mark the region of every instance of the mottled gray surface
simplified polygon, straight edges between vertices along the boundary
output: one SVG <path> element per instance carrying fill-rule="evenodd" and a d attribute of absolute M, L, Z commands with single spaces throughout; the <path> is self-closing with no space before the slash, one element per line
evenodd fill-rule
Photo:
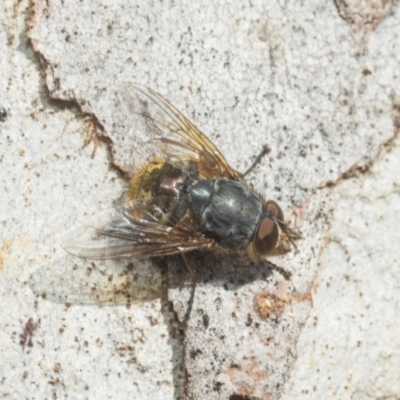
<path fill-rule="evenodd" d="M 398 141 L 392 142 L 393 150 L 387 153 L 383 145 L 398 131 L 400 43 L 398 29 L 400 18 L 398 3 L 352 1 L 324 3 L 278 2 L 222 3 L 64 2 L 6 3 L 1 10 L 0 106 L 8 115 L 0 124 L 0 185 L 2 189 L 0 261 L 0 361 L 2 398 L 124 398 L 161 399 L 178 398 L 185 390 L 192 399 L 225 399 L 235 394 L 255 399 L 278 398 L 283 391 L 283 399 L 397 399 L 399 391 L 398 267 Z M 188 329 L 181 335 L 167 296 L 181 319 L 190 293 L 188 277 L 180 258 L 170 259 L 167 287 L 166 265 L 141 261 L 93 264 L 67 257 L 59 246 L 56 234 L 110 206 L 118 199 L 124 185 L 118 171 L 136 162 L 139 145 L 134 133 L 120 128 L 130 123 L 120 106 L 114 89 L 125 80 L 141 82 L 159 91 L 196 123 L 216 143 L 236 170 L 245 171 L 266 142 L 272 150 L 248 177 L 259 192 L 281 204 L 287 218 L 296 223 L 303 235 L 298 252 L 272 261 L 293 273 L 290 281 L 267 265 L 244 267 L 239 262 L 218 254 L 192 254 L 190 260 L 197 272 L 198 285 Z M 337 185 L 338 179 L 375 162 L 371 171 Z M 26 43 L 27 23 L 33 49 Z M 101 134 L 109 139 L 95 140 Z"/>

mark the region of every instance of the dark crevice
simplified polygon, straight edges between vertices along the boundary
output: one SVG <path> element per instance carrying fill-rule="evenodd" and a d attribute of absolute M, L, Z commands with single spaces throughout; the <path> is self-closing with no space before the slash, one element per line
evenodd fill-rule
<path fill-rule="evenodd" d="M 46 76 L 49 69 L 53 71 L 52 65 L 47 60 L 43 54 L 37 49 L 29 36 L 29 30 L 25 31 L 26 45 L 25 53 L 28 58 L 38 65 L 38 69 L 41 77 L 40 82 L 40 98 L 43 104 L 59 110 L 64 110 L 68 109 L 74 113 L 76 117 L 91 124 L 91 131 L 95 133 L 93 136 L 87 138 L 83 147 L 94 141 L 95 151 L 98 144 L 103 144 L 106 150 L 110 166 L 117 174 L 120 178 L 126 181 L 129 179 L 129 175 L 118 166 L 113 160 L 112 151 L 113 142 L 108 136 L 106 131 L 95 114 L 83 111 L 80 103 L 75 99 L 63 99 L 55 96 L 46 83 Z M 33 24 L 34 17 L 32 14 L 31 18 L 27 17 L 27 27 Z M 60 88 L 61 84 L 58 78 L 54 78 L 56 90 Z"/>

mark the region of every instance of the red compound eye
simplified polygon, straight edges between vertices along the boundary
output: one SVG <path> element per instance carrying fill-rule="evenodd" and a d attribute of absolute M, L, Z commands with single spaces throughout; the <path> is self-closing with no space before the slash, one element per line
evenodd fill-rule
<path fill-rule="evenodd" d="M 268 217 L 264 217 L 261 221 L 257 229 L 254 241 L 255 250 L 259 255 L 264 256 L 271 252 L 271 251 L 275 249 L 279 236 L 279 229 L 277 223 L 272 219 Z"/>

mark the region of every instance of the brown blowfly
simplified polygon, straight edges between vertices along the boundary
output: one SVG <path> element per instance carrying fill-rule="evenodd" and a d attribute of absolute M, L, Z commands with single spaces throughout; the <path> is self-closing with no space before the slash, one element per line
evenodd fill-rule
<path fill-rule="evenodd" d="M 195 275 L 184 253 L 199 249 L 214 250 L 221 249 L 250 261 L 263 260 L 270 256 L 283 254 L 289 251 L 299 234 L 285 223 L 282 210 L 275 201 L 265 199 L 254 191 L 244 180 L 243 175 L 230 167 L 224 157 L 209 139 L 171 104 L 153 90 L 138 84 L 125 84 L 121 98 L 128 112 L 135 115 L 136 126 L 130 127 L 139 131 L 148 139 L 138 151 L 145 155 L 145 162 L 135 168 L 123 197 L 122 204 L 99 215 L 95 223 L 75 228 L 63 246 L 67 252 L 76 256 L 94 260 L 153 257 L 181 254 L 190 274 L 195 288 Z"/>

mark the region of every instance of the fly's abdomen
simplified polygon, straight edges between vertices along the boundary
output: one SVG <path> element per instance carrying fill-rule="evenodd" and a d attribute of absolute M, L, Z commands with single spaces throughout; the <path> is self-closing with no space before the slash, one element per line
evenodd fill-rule
<path fill-rule="evenodd" d="M 193 211 L 197 217 L 203 233 L 209 237 L 213 238 L 224 246 L 238 248 L 247 246 L 257 227 L 261 216 L 262 208 L 260 200 L 241 183 L 223 178 L 219 178 L 215 180 L 200 180 L 193 184 L 189 189 L 189 202 Z"/>
<path fill-rule="evenodd" d="M 161 159 L 155 159 L 148 164 L 140 171 L 135 176 L 131 181 L 128 192 L 128 200 L 136 200 L 143 203 L 143 210 L 139 207 L 136 209 L 141 211 L 141 215 L 135 215 L 136 217 L 143 218 L 166 225 L 173 226 L 184 217 L 188 209 L 188 203 L 187 196 L 188 188 L 196 178 L 198 173 L 196 164 L 190 161 L 184 161 L 172 163 Z"/>

